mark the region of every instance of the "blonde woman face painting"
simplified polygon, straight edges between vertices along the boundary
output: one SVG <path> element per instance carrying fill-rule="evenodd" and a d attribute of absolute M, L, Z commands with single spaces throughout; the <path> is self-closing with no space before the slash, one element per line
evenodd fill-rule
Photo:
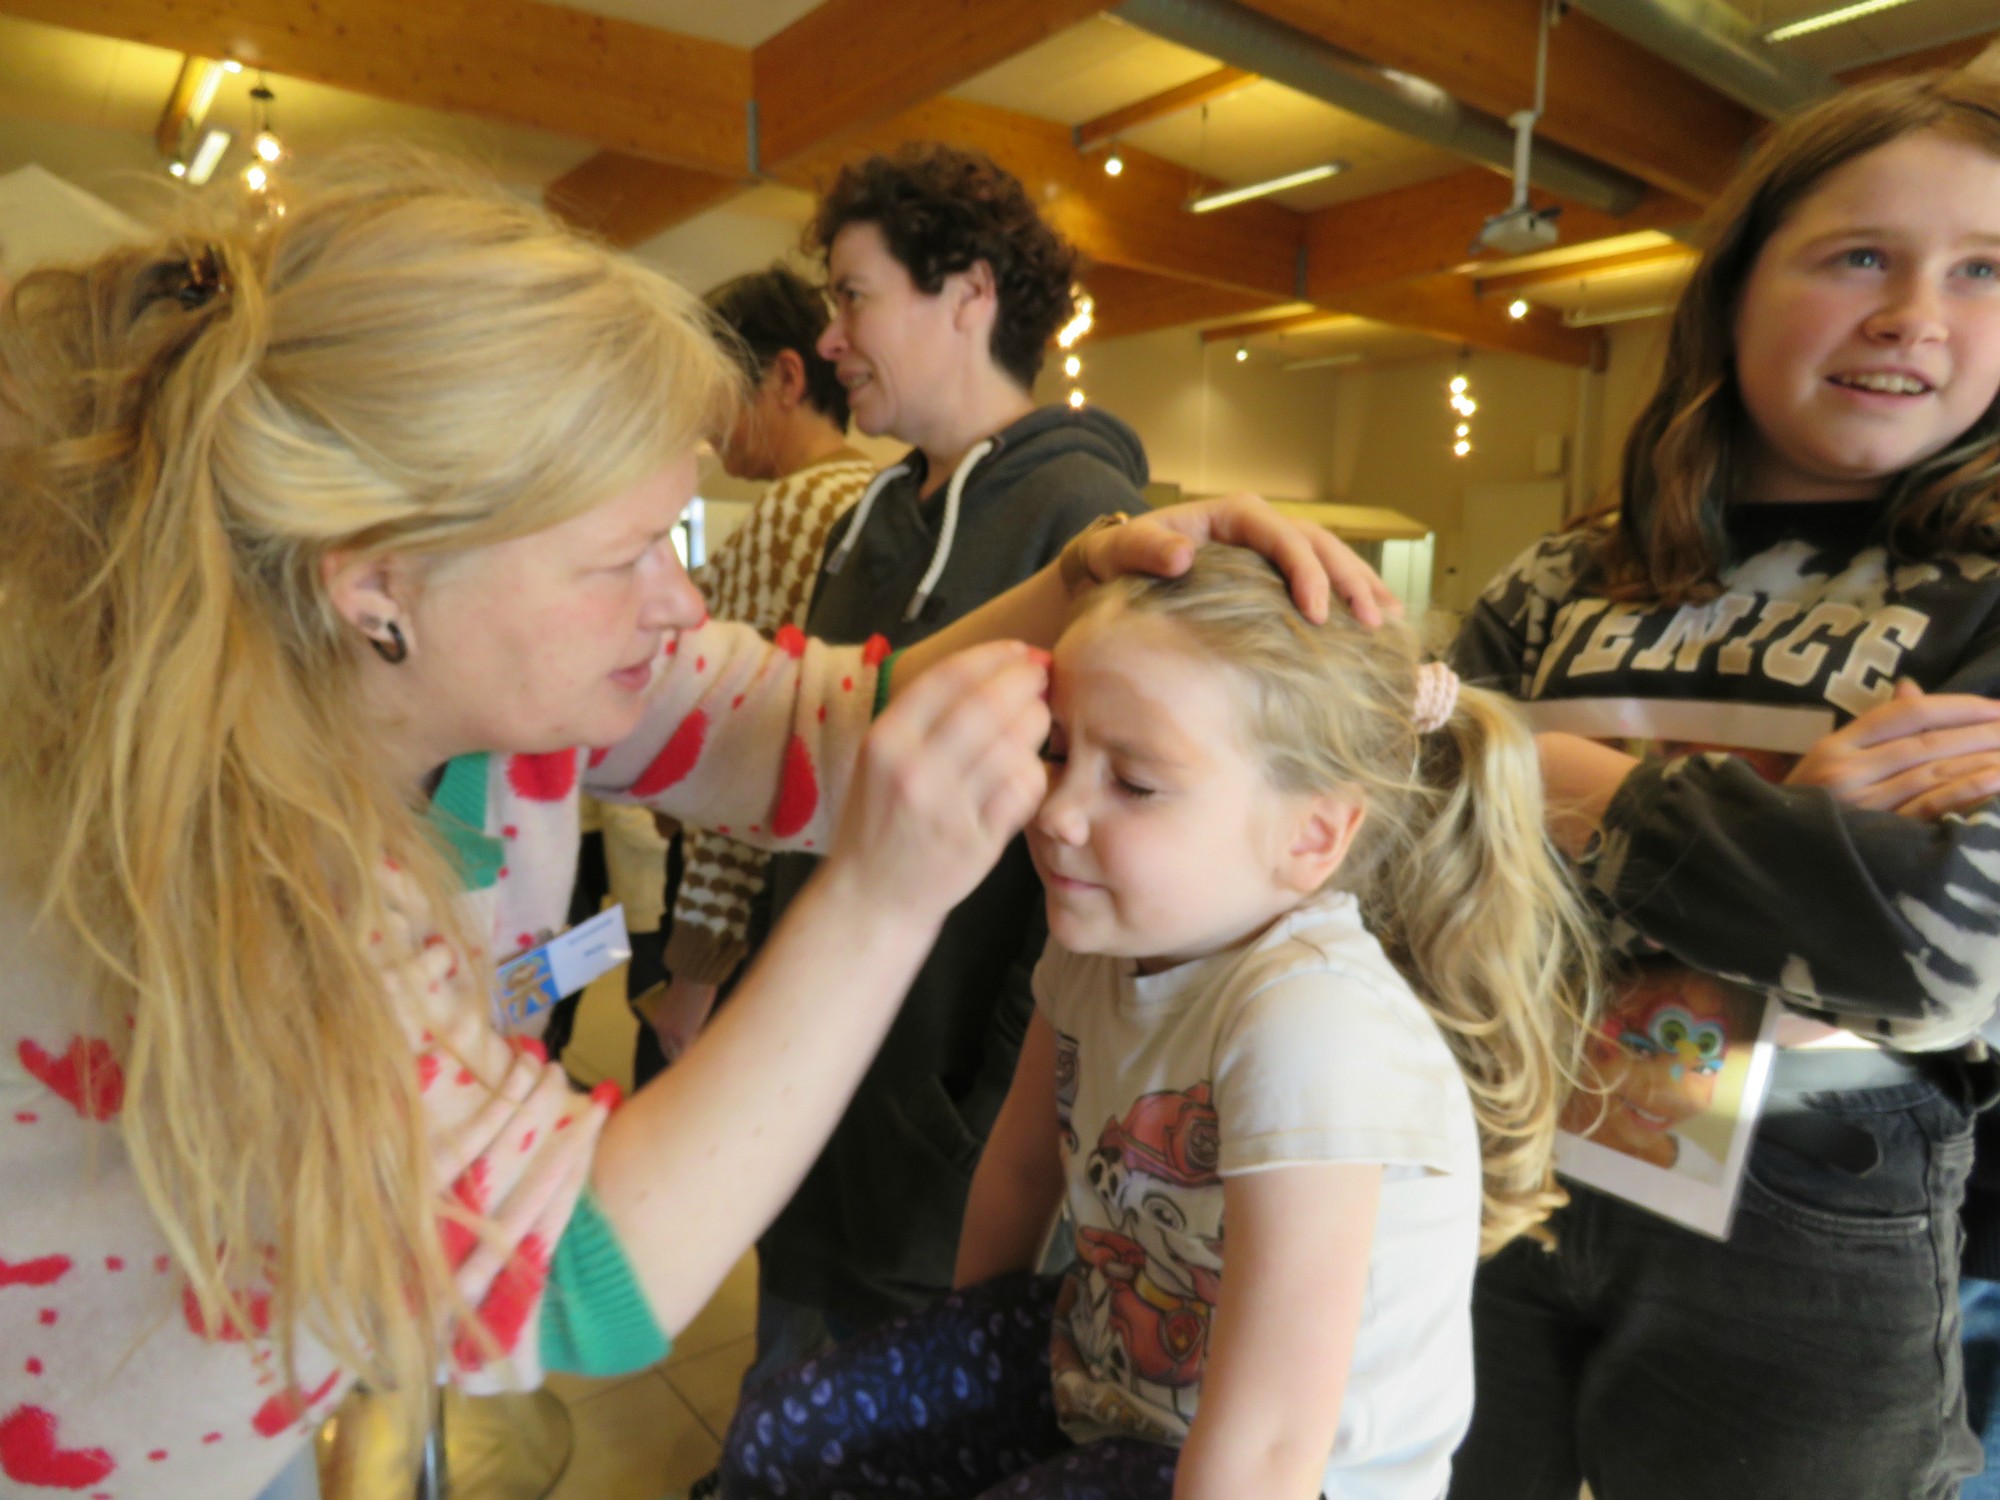
<path fill-rule="evenodd" d="M 364 697 L 412 781 L 461 752 L 487 748 L 536 753 L 616 743 L 636 726 L 668 633 L 700 624 L 707 612 L 672 543 L 671 532 L 694 490 L 696 460 L 690 451 L 604 503 L 548 528 L 422 569 L 393 554 L 366 559 L 338 553 L 327 562 L 329 593 L 338 612 L 363 635 L 380 640 L 394 622 L 409 654 L 395 664 L 372 654 L 360 659 Z"/>

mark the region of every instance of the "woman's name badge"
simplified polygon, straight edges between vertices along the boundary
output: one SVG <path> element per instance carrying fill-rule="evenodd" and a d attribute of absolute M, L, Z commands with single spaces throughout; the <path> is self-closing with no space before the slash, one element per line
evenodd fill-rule
<path fill-rule="evenodd" d="M 596 916 L 499 966 L 493 1010 L 496 1026 L 505 1033 L 540 1029 L 531 1023 L 561 999 L 579 991 L 601 975 L 630 960 L 631 950 L 621 905 L 614 905 Z"/>

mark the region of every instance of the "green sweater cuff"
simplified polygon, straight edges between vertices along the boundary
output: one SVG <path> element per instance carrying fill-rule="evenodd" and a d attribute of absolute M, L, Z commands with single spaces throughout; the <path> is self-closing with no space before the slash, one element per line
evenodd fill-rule
<path fill-rule="evenodd" d="M 557 1246 L 541 1311 L 540 1345 L 543 1368 L 596 1377 L 630 1373 L 658 1363 L 669 1351 L 672 1343 L 659 1327 L 623 1249 L 591 1191 L 586 1188 Z"/>
<path fill-rule="evenodd" d="M 892 674 L 902 654 L 900 650 L 886 658 L 879 667 L 872 715 L 878 718 L 888 704 L 892 690 Z"/>

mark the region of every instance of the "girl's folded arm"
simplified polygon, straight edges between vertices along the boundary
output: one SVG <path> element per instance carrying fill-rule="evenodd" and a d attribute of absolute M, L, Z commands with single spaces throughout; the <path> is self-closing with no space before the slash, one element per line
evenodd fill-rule
<path fill-rule="evenodd" d="M 1224 1198 L 1228 1254 L 1196 1416 L 1179 1462 L 1173 1500 L 1311 1500 L 1318 1495 L 1335 1437 L 1364 1306 L 1382 1179 L 1379 1165 L 1323 1163 L 1242 1173 L 1225 1177 Z"/>

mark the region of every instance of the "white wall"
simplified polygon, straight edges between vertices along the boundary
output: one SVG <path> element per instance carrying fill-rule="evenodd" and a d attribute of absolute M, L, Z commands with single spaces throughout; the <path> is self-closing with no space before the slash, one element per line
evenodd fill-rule
<path fill-rule="evenodd" d="M 1204 345 L 1192 330 L 1172 330 L 1083 346 L 1081 384 L 1090 402 L 1130 422 L 1144 442 L 1154 479 L 1177 484 L 1190 495 L 1245 489 L 1287 499 L 1323 498 L 1328 491 L 1328 455 L 1325 435 L 1335 415 L 1335 369 L 1283 373 L 1267 353 L 1237 364 L 1230 344 Z M 1061 372 L 1061 356 L 1053 353 L 1035 392 L 1039 402 L 1064 401 L 1071 383 Z"/>

